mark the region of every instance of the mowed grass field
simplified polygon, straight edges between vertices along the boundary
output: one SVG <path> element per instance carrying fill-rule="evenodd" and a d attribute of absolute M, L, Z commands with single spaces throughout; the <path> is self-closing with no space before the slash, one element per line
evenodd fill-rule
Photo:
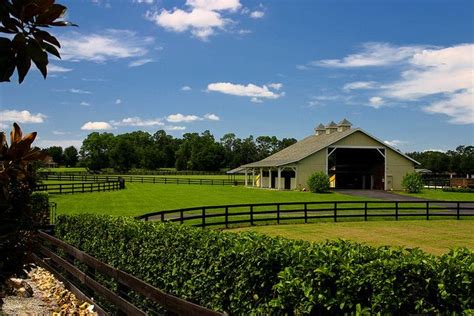
<path fill-rule="evenodd" d="M 234 204 L 257 203 L 324 201 L 341 201 L 368 200 L 364 198 L 359 198 L 338 193 L 318 194 L 307 192 L 269 190 L 265 189 L 247 188 L 242 186 L 196 185 L 153 184 L 127 183 L 126 189 L 117 191 L 55 195 L 50 195 L 50 201 L 57 203 L 58 214 L 74 214 L 83 213 L 106 214 L 120 216 L 135 216 L 154 211 L 176 209 L 197 206 L 205 206 Z"/>
<path fill-rule="evenodd" d="M 315 242 L 337 239 L 347 239 L 376 246 L 388 245 L 393 246 L 400 246 L 406 248 L 420 248 L 425 251 L 436 255 L 440 255 L 456 247 L 465 247 L 474 250 L 474 220 L 469 220 L 405 220 L 401 221 L 379 221 L 357 222 L 320 223 L 302 224 L 257 226 L 227 230 L 231 232 L 251 231 L 273 236 L 280 236 L 292 239 L 300 239 Z"/>
<path fill-rule="evenodd" d="M 431 200 L 460 201 L 474 201 L 474 193 L 469 193 L 449 192 L 445 192 L 439 189 L 435 190 L 436 189 L 425 189 L 420 193 L 409 193 L 402 191 L 396 191 L 395 193 L 408 196 L 412 196 L 426 199 Z"/>

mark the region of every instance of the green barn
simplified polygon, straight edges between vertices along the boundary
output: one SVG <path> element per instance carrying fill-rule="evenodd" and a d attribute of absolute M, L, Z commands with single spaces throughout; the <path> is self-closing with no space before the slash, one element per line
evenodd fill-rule
<path fill-rule="evenodd" d="M 307 189 L 307 181 L 311 174 L 317 171 L 322 171 L 329 175 L 332 188 L 339 189 L 399 190 L 403 189 L 401 185 L 402 179 L 406 173 L 413 172 L 418 162 L 361 129 L 352 127 L 350 122 L 345 119 L 338 124 L 331 122 L 325 126 L 321 124 L 315 128 L 315 133 L 292 145 L 262 160 L 244 165 L 237 169 L 246 174 L 246 186 L 280 189 Z"/>

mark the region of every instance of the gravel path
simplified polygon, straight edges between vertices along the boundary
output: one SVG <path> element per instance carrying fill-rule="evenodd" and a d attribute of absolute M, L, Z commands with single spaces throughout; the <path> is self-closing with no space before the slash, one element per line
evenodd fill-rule
<path fill-rule="evenodd" d="M 0 310 L 0 315 L 62 315 L 98 315 L 93 311 L 93 305 L 80 301 L 76 298 L 74 294 L 65 289 L 62 283 L 55 279 L 53 275 L 43 268 L 36 267 L 28 273 L 28 278 L 23 280 L 32 288 L 33 292 L 32 297 L 25 297 L 17 296 L 13 294 L 4 298 L 3 301 L 4 303 Z"/>

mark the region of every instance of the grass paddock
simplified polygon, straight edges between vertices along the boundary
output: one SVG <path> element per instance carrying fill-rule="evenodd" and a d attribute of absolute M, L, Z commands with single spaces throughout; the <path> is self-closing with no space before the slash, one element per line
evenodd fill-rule
<path fill-rule="evenodd" d="M 418 247 L 425 251 L 436 255 L 440 255 L 455 247 L 466 247 L 474 250 L 474 220 L 469 220 L 405 220 L 401 221 L 383 221 L 351 222 L 300 224 L 258 226 L 227 230 L 231 232 L 251 231 L 266 234 L 272 236 L 280 236 L 292 239 L 299 239 L 317 242 L 336 239 L 348 239 L 376 246 L 388 245 L 409 248 Z"/>

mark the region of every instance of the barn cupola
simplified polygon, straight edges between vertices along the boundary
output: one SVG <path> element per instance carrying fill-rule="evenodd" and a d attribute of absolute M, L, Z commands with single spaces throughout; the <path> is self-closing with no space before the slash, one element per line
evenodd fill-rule
<path fill-rule="evenodd" d="M 338 132 L 342 132 L 347 130 L 351 128 L 352 124 L 348 120 L 344 118 L 337 126 L 337 130 Z"/>
<path fill-rule="evenodd" d="M 336 123 L 333 121 L 331 121 L 326 127 L 326 134 L 332 134 L 332 133 L 337 131 L 338 127 Z"/>
<path fill-rule="evenodd" d="M 320 135 L 325 134 L 326 130 L 324 125 L 323 124 L 319 124 L 315 129 L 315 135 L 319 136 Z"/>

